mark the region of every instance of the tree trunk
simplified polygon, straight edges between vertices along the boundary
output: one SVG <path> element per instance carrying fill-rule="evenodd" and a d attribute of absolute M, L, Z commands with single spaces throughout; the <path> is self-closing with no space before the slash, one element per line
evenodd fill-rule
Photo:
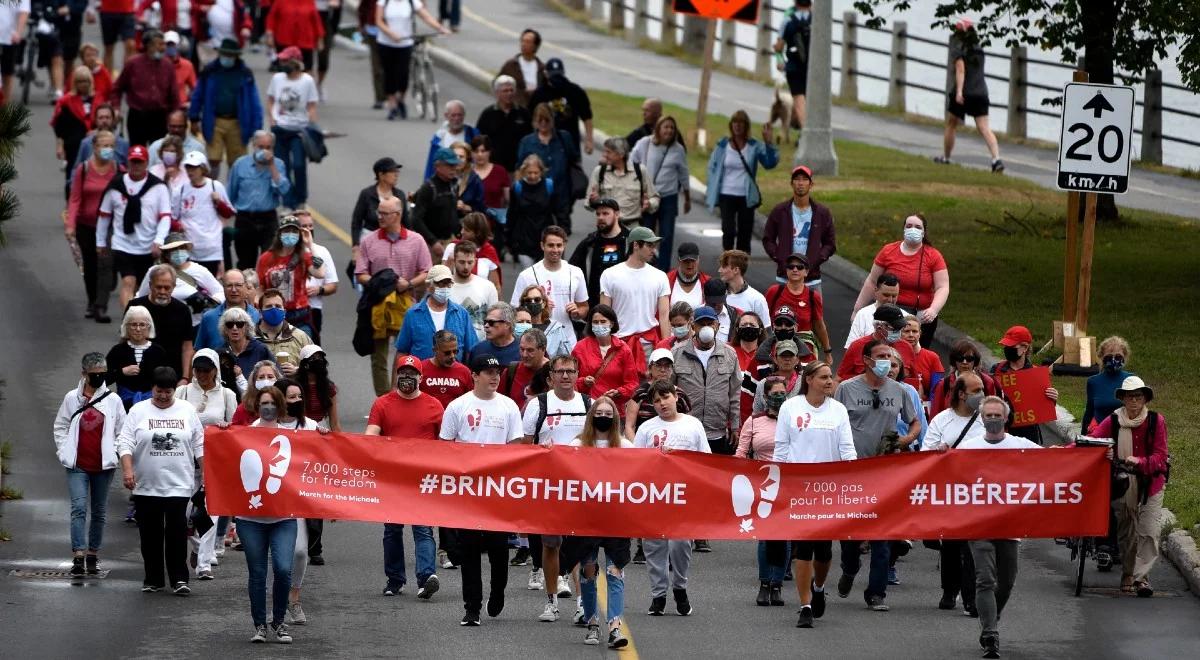
<path fill-rule="evenodd" d="M 1085 69 L 1089 75 L 1089 82 L 1101 84 L 1114 84 L 1115 36 L 1119 11 L 1115 0 L 1089 0 L 1085 11 L 1081 12 L 1080 20 L 1084 37 L 1085 57 Z M 1120 218 L 1113 194 L 1097 194 L 1096 216 L 1098 221 L 1115 221 Z"/>

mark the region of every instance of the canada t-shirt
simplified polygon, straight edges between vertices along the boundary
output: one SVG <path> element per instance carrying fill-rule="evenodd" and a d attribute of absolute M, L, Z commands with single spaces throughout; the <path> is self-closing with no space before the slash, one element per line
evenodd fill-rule
<path fill-rule="evenodd" d="M 514 306 L 519 305 L 522 292 L 530 286 L 541 285 L 547 299 L 554 303 L 550 318 L 568 328 L 572 327 L 572 320 L 566 310 L 571 303 L 584 303 L 588 302 L 587 281 L 581 268 L 562 261 L 558 270 L 554 271 L 546 269 L 544 261 L 540 261 L 520 272 L 516 280 L 510 302 Z"/>
<path fill-rule="evenodd" d="M 204 456 L 204 429 L 194 406 L 186 401 L 174 400 L 168 408 L 162 410 L 150 399 L 135 404 L 130 409 L 117 439 L 118 456 L 132 456 L 136 485 L 132 491 L 134 495 L 165 497 L 191 497 L 196 490 L 195 475 L 195 461 Z"/>
<path fill-rule="evenodd" d="M 470 369 L 460 362 L 455 361 L 450 367 L 444 368 L 435 363 L 431 357 L 422 362 L 422 381 L 421 388 L 423 392 L 428 394 L 439 401 L 443 407 L 448 407 L 451 402 L 473 389 L 473 381 Z"/>
<path fill-rule="evenodd" d="M 636 269 L 630 267 L 626 261 L 615 265 L 603 272 L 600 279 L 600 289 L 602 294 L 610 297 L 613 309 L 620 322 L 620 332 L 616 335 L 622 338 L 643 333 L 659 325 L 657 314 L 659 297 L 670 296 L 670 288 L 666 273 L 648 264 Z"/>
<path fill-rule="evenodd" d="M 472 391 L 454 400 L 446 409 L 439 435 L 440 439 L 466 443 L 493 444 L 501 445 L 516 441 L 524 437 L 523 424 L 518 407 L 510 398 L 497 393 L 490 399 L 481 399 Z"/>
<path fill-rule="evenodd" d="M 574 391 L 571 400 L 563 401 L 553 391 L 545 394 L 548 411 L 539 434 L 533 442 L 543 445 L 569 445 L 583 430 L 587 410 L 582 394 Z M 523 416 L 523 428 L 526 436 L 533 436 L 536 430 L 537 421 L 541 413 L 541 396 L 529 398 Z"/>
<path fill-rule="evenodd" d="M 371 408 L 368 418 L 368 425 L 378 426 L 381 430 L 381 435 L 402 438 L 437 440 L 444 408 L 438 400 L 426 392 L 420 392 L 415 399 L 405 399 L 397 391 L 393 390 L 376 399 Z"/>
<path fill-rule="evenodd" d="M 635 448 L 652 448 L 660 450 L 688 450 L 706 453 L 712 453 L 703 424 L 693 416 L 680 414 L 674 421 L 667 422 L 661 417 L 656 417 L 645 422 L 638 428 L 634 441 Z"/>
<path fill-rule="evenodd" d="M 472 274 L 469 280 L 464 283 L 454 280 L 451 289 L 450 299 L 466 309 L 474 325 L 476 336 L 480 337 L 484 336 L 484 329 L 483 322 L 488 306 L 498 301 L 496 286 L 490 281 L 477 275 Z"/>
<path fill-rule="evenodd" d="M 296 79 L 290 79 L 286 73 L 280 72 L 273 75 L 269 84 L 267 96 L 275 100 L 270 109 L 275 124 L 285 129 L 296 130 L 304 129 L 309 125 L 308 104 L 319 102 L 319 94 L 317 86 L 311 75 L 303 73 Z"/>
<path fill-rule="evenodd" d="M 769 306 L 769 310 L 772 318 L 779 308 L 786 305 L 792 310 L 797 320 L 796 330 L 800 332 L 813 330 L 814 319 L 823 319 L 823 300 L 820 292 L 810 289 L 807 285 L 799 294 L 793 293 L 785 284 L 776 284 L 769 287 L 765 296 Z M 764 320 L 764 324 L 771 321 Z"/>
<path fill-rule="evenodd" d="M 176 189 L 173 195 L 173 214 L 183 226 L 192 245 L 191 258 L 195 261 L 208 262 L 219 261 L 223 258 L 222 239 L 223 222 L 219 210 L 232 217 L 234 212 L 225 187 L 221 182 L 206 178 L 200 187 L 196 187 L 189 180 Z M 218 195 L 220 202 L 220 210 L 212 198 L 214 192 Z"/>
<path fill-rule="evenodd" d="M 948 269 L 947 265 L 941 253 L 935 248 L 925 245 L 915 254 L 910 256 L 902 253 L 901 248 L 902 242 L 898 241 L 884 246 L 875 257 L 874 264 L 898 277 L 900 291 L 897 305 L 910 309 L 927 309 L 932 301 L 934 273 Z"/>

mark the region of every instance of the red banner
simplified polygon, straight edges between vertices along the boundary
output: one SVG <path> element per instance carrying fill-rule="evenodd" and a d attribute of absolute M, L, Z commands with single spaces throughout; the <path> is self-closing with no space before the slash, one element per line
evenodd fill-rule
<path fill-rule="evenodd" d="M 996 378 L 1012 408 L 1013 416 L 1012 427 L 1022 427 L 1051 422 L 1057 420 L 1056 403 L 1045 395 L 1045 390 L 1051 386 L 1050 368 L 1044 367 L 1035 367 L 1011 372 L 996 373 Z"/>
<path fill-rule="evenodd" d="M 1102 448 L 920 452 L 825 464 L 778 464 L 689 452 L 662 453 L 651 449 L 598 449 L 528 446 L 488 446 L 370 436 L 243 428 L 224 430 L 207 428 L 204 467 L 211 514 L 327 518 L 569 535 L 730 539 L 889 539 L 1058 537 L 1105 534 L 1108 526 L 1109 466 Z"/>

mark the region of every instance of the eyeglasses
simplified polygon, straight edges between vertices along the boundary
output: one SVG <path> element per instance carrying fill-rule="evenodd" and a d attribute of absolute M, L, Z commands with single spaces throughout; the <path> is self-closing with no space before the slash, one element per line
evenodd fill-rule
<path fill-rule="evenodd" d="M 525 298 L 520 301 L 522 305 L 534 304 L 543 302 L 543 299 L 539 297 L 540 298 Z"/>
<path fill-rule="evenodd" d="M 244 321 L 228 321 L 223 324 L 226 329 L 242 329 L 246 327 L 247 323 Z"/>
<path fill-rule="evenodd" d="M 786 269 L 789 270 L 807 270 L 807 266 L 800 264 L 787 264 Z"/>
<path fill-rule="evenodd" d="M 979 360 L 978 356 L 972 355 L 964 355 L 958 357 L 956 361 L 962 363 L 962 362 L 971 363 L 975 363 Z"/>
<path fill-rule="evenodd" d="M 579 372 L 575 369 L 557 369 L 550 372 L 553 374 L 559 376 L 569 376 L 577 374 Z"/>
<path fill-rule="evenodd" d="M 499 324 L 506 323 L 507 321 L 500 319 L 485 319 L 482 323 L 486 326 L 491 326 Z"/>
<path fill-rule="evenodd" d="M 131 322 L 127 324 L 127 327 L 132 328 L 148 328 L 150 324 L 143 322 Z"/>

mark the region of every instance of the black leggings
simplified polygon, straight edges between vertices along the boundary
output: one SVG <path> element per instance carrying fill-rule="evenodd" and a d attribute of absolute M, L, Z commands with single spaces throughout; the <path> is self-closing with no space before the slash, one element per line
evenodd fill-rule
<path fill-rule="evenodd" d="M 317 54 L 317 71 L 322 74 L 326 73 L 330 67 L 330 55 L 340 23 L 342 7 L 339 5 L 325 10 L 318 11 L 324 24 L 325 34 L 319 46 Z"/>
<path fill-rule="evenodd" d="M 76 240 L 80 250 L 83 264 L 83 278 L 89 307 L 95 307 L 98 303 L 97 288 L 98 256 L 96 250 L 96 228 L 92 226 L 77 224 L 76 229 Z M 107 307 L 107 290 L 104 301 Z"/>
<path fill-rule="evenodd" d="M 755 214 L 755 210 L 747 206 L 745 196 L 735 196 L 721 194 L 718 203 L 721 220 L 723 249 L 728 250 L 736 248 L 750 254 Z"/>
<path fill-rule="evenodd" d="M 385 95 L 402 94 L 407 91 L 409 84 L 410 63 L 413 47 L 394 47 L 382 44 L 378 44 L 379 57 L 383 71 L 383 86 Z"/>
<path fill-rule="evenodd" d="M 186 509 L 189 497 L 164 497 L 135 495 L 133 499 L 136 507 L 141 549 L 145 575 L 142 585 L 160 587 L 172 586 L 180 582 L 188 583 L 189 573 L 187 562 L 187 524 Z M 166 576 L 170 583 L 164 581 L 164 556 Z"/>

